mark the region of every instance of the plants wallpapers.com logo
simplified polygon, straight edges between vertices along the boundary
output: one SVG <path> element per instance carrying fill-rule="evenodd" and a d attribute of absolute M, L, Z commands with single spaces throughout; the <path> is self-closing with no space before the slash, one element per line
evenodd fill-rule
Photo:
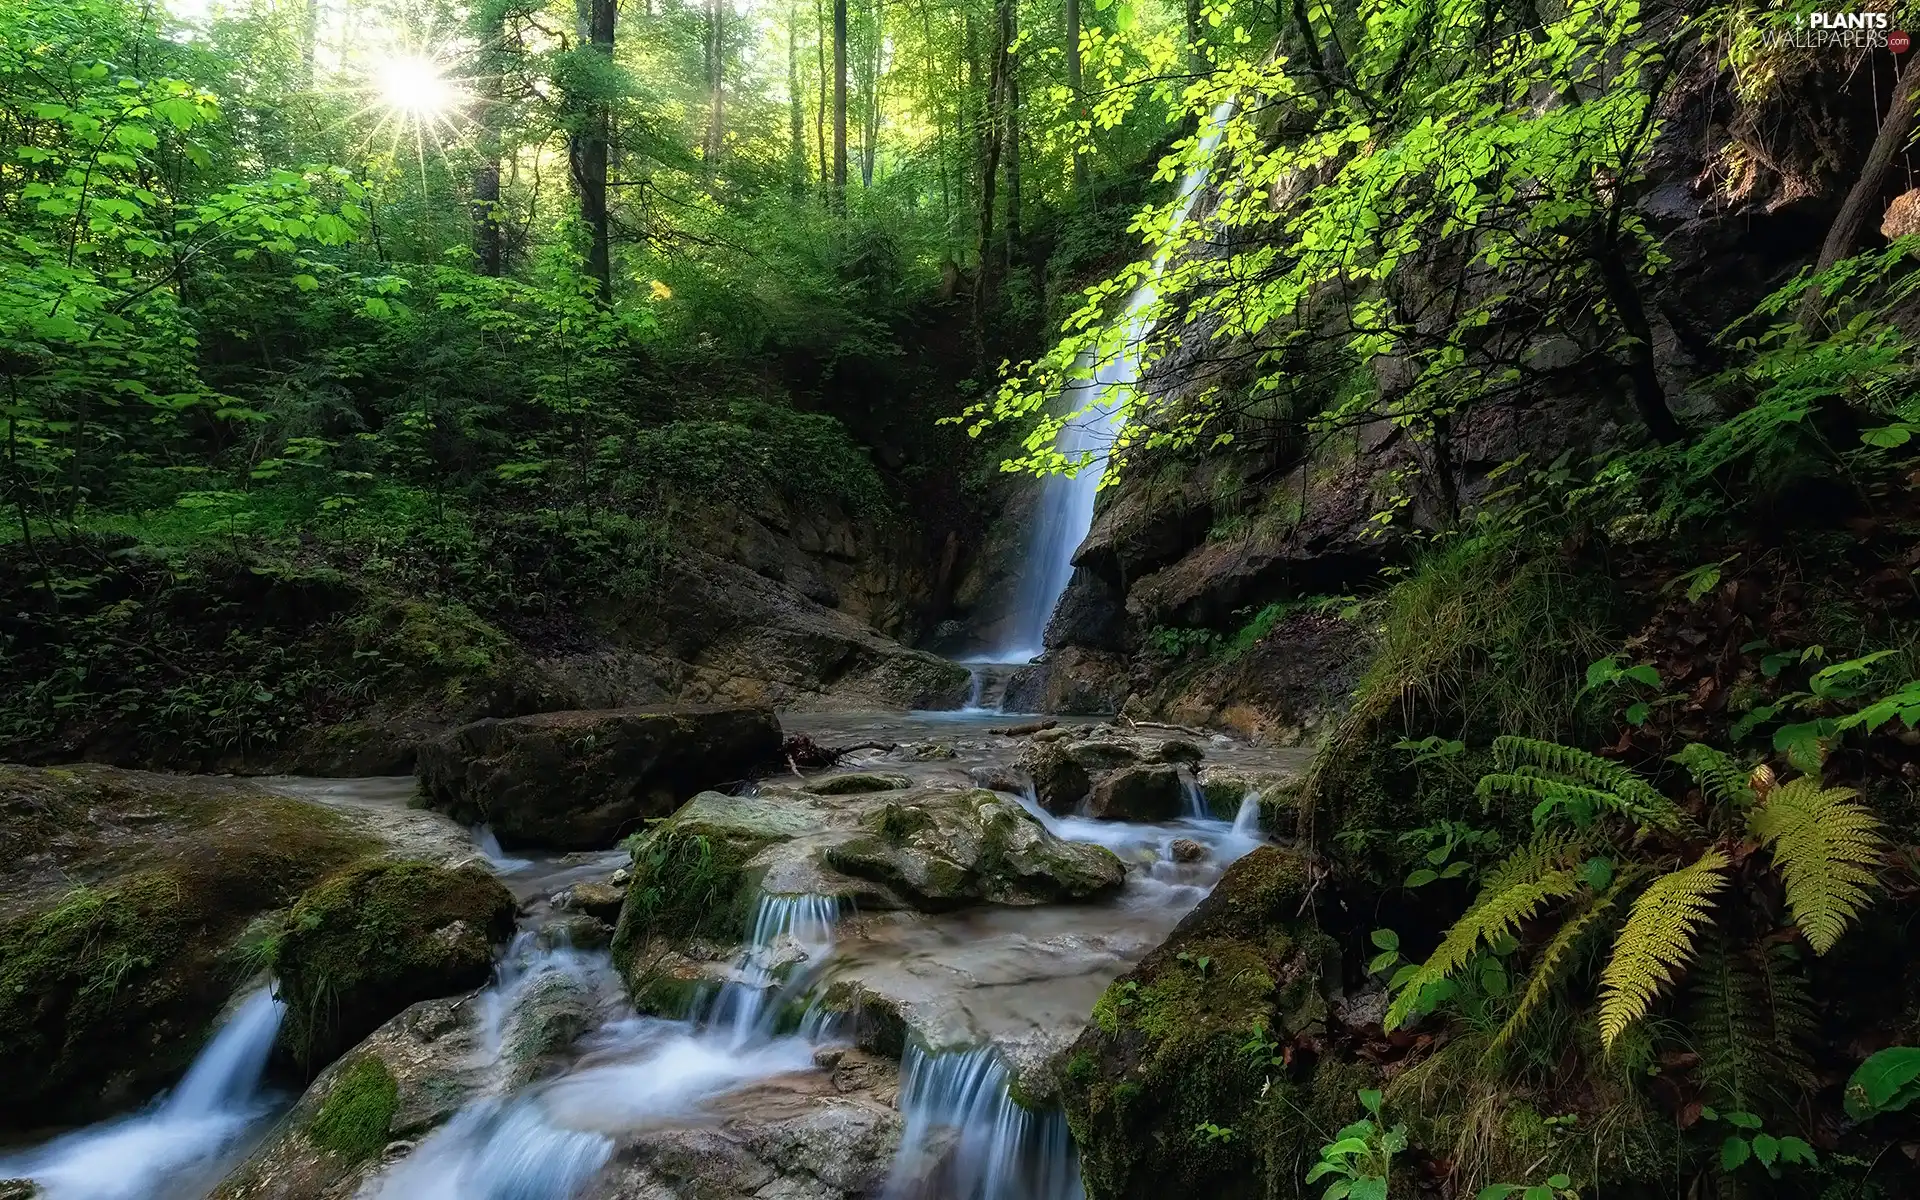
<path fill-rule="evenodd" d="M 1887 50 L 1895 54 L 1904 54 L 1911 48 L 1912 39 L 1904 29 L 1897 28 L 1892 14 L 1882 11 L 1819 11 L 1794 15 L 1791 27 L 1771 31 L 1765 40 L 1772 45 L 1811 49 Z"/>

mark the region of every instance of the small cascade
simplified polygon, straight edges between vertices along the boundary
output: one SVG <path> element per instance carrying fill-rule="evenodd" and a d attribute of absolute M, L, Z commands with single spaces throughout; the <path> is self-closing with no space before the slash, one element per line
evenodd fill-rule
<path fill-rule="evenodd" d="M 509 874 L 522 870 L 531 865 L 531 860 L 512 857 L 505 853 L 496 836 L 488 824 L 483 823 L 474 827 L 471 832 L 476 846 L 496 873 Z"/>
<path fill-rule="evenodd" d="M 202 1051 L 178 1086 L 142 1112 L 76 1131 L 20 1156 L 0 1156 L 0 1178 L 23 1177 L 39 1182 L 49 1200 L 147 1200 L 204 1195 L 234 1154 L 274 1111 L 274 1098 L 261 1092 L 261 1079 L 285 1009 L 266 986 L 249 994 Z"/>
<path fill-rule="evenodd" d="M 698 1017 L 702 1025 L 729 1033 L 736 1047 L 769 1037 L 787 1003 L 806 994 L 831 951 L 841 902 L 836 897 L 813 894 L 764 894 L 759 901 L 749 939 L 734 967 L 735 977 L 720 988 Z M 776 974 L 786 945 L 798 948 L 800 956 L 783 983 Z"/>
<path fill-rule="evenodd" d="M 1185 801 L 1185 810 L 1183 815 L 1189 819 L 1200 820 L 1213 820 L 1213 814 L 1202 787 L 1194 773 L 1183 766 L 1178 772 Z"/>
<path fill-rule="evenodd" d="M 907 1121 L 901 1144 L 883 1194 L 886 1200 L 909 1200 L 930 1194 L 946 1200 L 1077 1200 L 1082 1194 L 1076 1153 L 1062 1112 L 1024 1109 L 1010 1095 L 1011 1072 L 989 1046 L 951 1052 L 932 1052 L 916 1045 L 909 1047 L 904 1059 L 899 1105 Z"/>
<path fill-rule="evenodd" d="M 1259 839 L 1262 834 L 1261 794 L 1258 789 L 1249 789 L 1243 796 L 1231 829 L 1235 836 L 1250 839 Z"/>

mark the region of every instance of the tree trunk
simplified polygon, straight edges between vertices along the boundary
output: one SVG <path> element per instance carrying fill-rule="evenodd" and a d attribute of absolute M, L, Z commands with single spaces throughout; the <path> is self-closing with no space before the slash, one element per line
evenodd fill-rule
<path fill-rule="evenodd" d="M 862 48 L 861 85 L 862 98 L 861 111 L 862 124 L 861 169 L 863 187 L 871 188 L 877 156 L 877 145 L 881 112 L 881 70 L 884 47 L 884 32 L 879 4 L 870 3 L 867 12 L 867 36 Z"/>
<path fill-rule="evenodd" d="M 806 183 L 806 139 L 799 59 L 798 4 L 790 0 L 788 16 L 788 78 L 790 121 L 789 173 L 791 195 L 797 199 L 804 195 Z"/>
<path fill-rule="evenodd" d="M 1071 111 L 1073 144 L 1071 150 L 1073 171 L 1076 189 L 1084 190 L 1088 183 L 1087 165 L 1079 147 L 1078 121 L 1085 119 L 1081 54 L 1079 43 L 1081 39 L 1079 0 L 1065 0 L 1065 46 Z"/>
<path fill-rule="evenodd" d="M 1679 441 L 1684 433 L 1668 406 L 1657 372 L 1651 330 L 1633 273 L 1616 245 L 1608 244 L 1595 256 L 1609 302 L 1628 339 L 1628 373 L 1635 406 L 1644 424 L 1655 439 L 1666 445 Z"/>
<path fill-rule="evenodd" d="M 611 116 L 609 101 L 603 97 L 590 97 L 583 130 L 569 139 L 569 166 L 580 204 L 582 219 L 589 233 L 588 272 L 598 283 L 598 295 L 603 304 L 612 302 L 609 212 L 607 189 Z M 593 50 L 613 58 L 617 0 L 586 0 L 587 35 Z"/>
<path fill-rule="evenodd" d="M 1189 47 L 1188 56 L 1190 73 L 1196 76 L 1205 73 L 1206 61 L 1199 48 L 1201 37 L 1201 0 L 1185 0 L 1185 29 Z"/>
<path fill-rule="evenodd" d="M 1896 154 L 1904 149 L 1920 98 L 1914 85 L 1920 73 L 1910 64 L 1901 71 L 1890 105 L 1858 178 L 1851 188 L 1824 241 L 1813 270 L 1816 276 L 1851 254 L 1864 218 L 1877 196 L 1886 171 Z M 1818 284 L 1809 284 L 1798 309 L 1798 323 L 1803 333 L 1810 336 L 1825 307 L 1825 298 Z"/>
<path fill-rule="evenodd" d="M 844 209 L 847 172 L 847 0 L 833 0 L 834 114 L 834 154 L 832 200 L 835 210 Z"/>
<path fill-rule="evenodd" d="M 1004 0 L 1008 43 L 1009 49 L 1003 85 L 1006 126 L 1005 145 L 1007 263 L 1011 266 L 1018 254 L 1021 237 L 1021 187 L 1019 53 L 1012 48 L 1017 39 L 1017 8 L 1012 0 Z"/>
<path fill-rule="evenodd" d="M 710 178 L 716 170 L 722 151 L 724 132 L 725 46 L 723 0 L 708 0 L 708 24 L 706 46 L 707 69 L 710 98 L 709 122 L 703 149 L 706 170 Z"/>
<path fill-rule="evenodd" d="M 473 207 L 475 251 L 479 272 L 485 276 L 496 277 L 502 274 L 503 264 L 502 233 L 499 220 L 500 170 L 498 158 L 494 156 L 473 170 Z"/>
<path fill-rule="evenodd" d="M 977 299 L 985 296 L 992 273 L 996 193 L 1005 125 L 1003 104 L 1009 39 L 1007 11 L 1011 0 L 997 0 L 998 16 L 986 100 L 985 118 L 982 123 L 981 170 L 978 255 L 980 266 L 976 289 Z"/>
<path fill-rule="evenodd" d="M 817 29 L 816 48 L 818 79 L 817 105 L 815 111 L 815 129 L 818 153 L 818 167 L 820 188 L 823 193 L 827 192 L 831 183 L 825 128 L 828 99 L 828 71 L 826 57 L 829 38 L 825 10 L 822 0 L 815 0 Z"/>

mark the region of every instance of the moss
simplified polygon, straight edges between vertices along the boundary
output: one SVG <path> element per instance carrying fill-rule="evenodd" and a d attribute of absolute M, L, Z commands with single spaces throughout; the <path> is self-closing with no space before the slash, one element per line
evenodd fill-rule
<path fill-rule="evenodd" d="M 691 1015 L 695 1004 L 707 985 L 707 981 L 699 977 L 681 977 L 661 971 L 641 972 L 630 980 L 628 989 L 633 1006 L 639 1013 L 681 1020 Z"/>
<path fill-rule="evenodd" d="M 387 1144 L 389 1127 L 398 1107 L 398 1084 L 384 1062 L 374 1054 L 363 1054 L 349 1061 L 340 1070 L 306 1132 L 315 1145 L 356 1162 L 377 1156 Z"/>
<path fill-rule="evenodd" d="M 488 872 L 473 864 L 454 870 L 420 862 L 374 862 L 351 867 L 324 880 L 304 894 L 291 910 L 272 965 L 288 1008 L 282 1038 L 309 1067 L 323 1063 L 411 1003 L 480 986 L 491 971 L 491 947 L 511 935 L 516 906 L 510 893 Z"/>
<path fill-rule="evenodd" d="M 669 821 L 632 848 L 633 874 L 611 946 L 613 961 L 622 974 L 630 976 L 642 946 L 653 937 L 680 940 L 699 938 L 738 940 L 746 930 L 758 892 L 745 865 L 769 840 L 712 837 L 684 831 Z"/>
<path fill-rule="evenodd" d="M 59 827 L 45 836 L 33 821 L 8 827 L 10 853 L 49 860 L 67 875 L 97 880 L 0 920 L 0 1060 L 7 1063 L 8 1086 L 0 1097 L 0 1123 L 81 1121 L 101 1116 L 106 1080 L 139 1095 L 163 1086 L 187 1065 L 241 976 L 258 967 L 268 930 L 257 921 L 261 913 L 285 906 L 307 883 L 371 845 L 335 814 L 305 803 L 232 784 L 83 767 L 58 771 L 0 769 L 0 798 Z"/>
<path fill-rule="evenodd" d="M 803 790 L 816 795 L 843 795 L 873 793 L 905 789 L 911 787 L 911 780 L 902 775 L 878 773 L 849 773 L 818 778 L 806 784 Z"/>

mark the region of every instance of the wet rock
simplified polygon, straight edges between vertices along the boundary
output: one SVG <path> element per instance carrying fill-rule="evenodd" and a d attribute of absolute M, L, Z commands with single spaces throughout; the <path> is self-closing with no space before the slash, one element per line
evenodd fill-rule
<path fill-rule="evenodd" d="M 562 896 L 563 902 L 557 906 L 575 912 L 583 913 L 611 924 L 617 920 L 626 897 L 626 889 L 603 883 L 583 882 L 570 887 Z"/>
<path fill-rule="evenodd" d="M 326 1063 L 399 1011 L 416 1002 L 479 987 L 490 976 L 495 948 L 513 932 L 515 907 L 512 895 L 490 874 L 476 865 L 450 870 L 426 863 L 371 863 L 348 868 L 315 885 L 294 904 L 271 957 L 281 996 L 288 1004 L 281 1040 L 301 1062 L 314 1066 Z"/>
<path fill-rule="evenodd" d="M 564 915 L 538 930 L 539 943 L 543 949 L 570 947 L 581 950 L 592 950 L 604 948 L 610 943 L 613 933 L 612 925 L 594 917 L 581 914 Z"/>
<path fill-rule="evenodd" d="M 1151 761 L 1158 763 L 1181 763 L 1190 765 L 1199 763 L 1206 757 L 1201 747 L 1191 741 L 1178 738 L 1170 738 L 1154 746 L 1149 756 Z"/>
<path fill-rule="evenodd" d="M 240 781 L 158 775 L 93 766 L 42 769 L 0 766 L 0 1056 L 7 1082 L 0 1090 L 0 1128 L 83 1122 L 137 1104 L 180 1075 L 248 967 L 248 928 L 266 929 L 262 917 L 290 905 L 305 887 L 348 862 L 386 852 L 390 846 L 352 815 L 269 792 Z"/>
<path fill-rule="evenodd" d="M 329 1200 L 353 1196 L 360 1181 L 450 1118 L 464 1103 L 487 1086 L 493 1072 L 481 1045 L 471 997 L 423 1001 L 388 1021 L 351 1052 L 321 1072 L 293 1108 L 246 1161 L 228 1175 L 213 1194 L 213 1200 Z"/>
<path fill-rule="evenodd" d="M 995 765 L 987 765 L 968 769 L 968 777 L 976 786 L 995 791 L 1018 794 L 1024 792 L 1030 782 L 1020 773 L 1012 768 Z"/>
<path fill-rule="evenodd" d="M 1322 1056 L 1306 1074 L 1279 1072 L 1242 1052 L 1249 1039 L 1261 1035 L 1279 1044 L 1323 1034 L 1328 1011 L 1327 993 L 1337 980 L 1338 946 L 1314 925 L 1306 858 L 1264 845 L 1239 860 L 1167 940 L 1106 990 L 1059 1070 L 1060 1095 L 1077 1145 L 1089 1200 L 1190 1195 L 1249 1197 L 1267 1194 L 1265 1155 L 1284 1154 L 1286 1162 L 1313 1160 L 1325 1120 L 1351 1108 L 1354 1089 L 1371 1085 L 1373 1069 Z M 1190 1132 L 1205 1122 L 1231 1127 L 1238 1133 L 1230 1143 L 1201 1143 Z"/>
<path fill-rule="evenodd" d="M 1146 822 L 1166 821 L 1176 818 L 1185 810 L 1185 786 L 1179 768 L 1164 764 L 1130 767 L 1104 775 L 1093 786 L 1088 802 L 1089 814 L 1100 819 Z"/>
<path fill-rule="evenodd" d="M 1092 776 L 1087 767 L 1073 758 L 1069 751 L 1072 744 L 1060 738 L 1041 740 L 1037 737 L 1030 740 L 1018 759 L 1017 768 L 1032 780 L 1037 800 L 1048 812 L 1065 813 L 1073 811 L 1092 789 Z"/>
<path fill-rule="evenodd" d="M 1064 752 L 1071 761 L 1091 771 L 1110 769 L 1138 763 L 1142 757 L 1141 749 L 1136 743 L 1120 739 L 1097 736 L 1093 739 L 1070 743 L 1064 747 Z"/>
<path fill-rule="evenodd" d="M 833 775 L 811 780 L 805 785 L 803 790 L 818 795 L 844 795 L 901 790 L 911 786 L 911 780 L 904 775 L 864 772 Z"/>
<path fill-rule="evenodd" d="M 1064 841 L 1050 833 L 1017 803 L 992 792 L 927 790 L 863 817 L 861 833 L 826 849 L 826 861 L 836 869 L 856 877 L 875 880 L 896 891 L 916 907 L 934 912 L 976 902 L 1028 904 L 1085 899 L 1117 889 L 1124 880 L 1124 868 L 1111 852 L 1102 847 Z"/>
<path fill-rule="evenodd" d="M 0 1179 L 0 1200 L 35 1200 L 43 1194 L 37 1184 L 28 1179 Z"/>
<path fill-rule="evenodd" d="M 1193 863 L 1205 861 L 1211 856 L 1211 852 L 1204 844 L 1189 838 L 1175 838 L 1170 845 L 1169 852 L 1172 861 L 1180 863 Z"/>
<path fill-rule="evenodd" d="M 913 761 L 950 761 L 958 758 L 958 752 L 951 742 L 939 741 L 928 741 L 912 744 L 906 748 L 908 758 Z"/>
<path fill-rule="evenodd" d="M 639 827 L 644 818 L 668 815 L 686 796 L 778 763 L 781 734 L 772 709 L 755 707 L 707 708 L 676 707 L 544 713 L 525 717 L 484 720 L 461 726 L 421 749 L 417 771 L 426 802 L 466 824 L 488 823 L 505 846 L 538 846 L 565 849 L 601 849 Z"/>
<path fill-rule="evenodd" d="M 521 1087 L 545 1074 L 555 1057 L 569 1048 L 576 1040 L 594 1028 L 598 1017 L 598 1000 L 589 984 L 578 975 L 551 971 L 535 978 L 516 996 L 514 1009 L 504 1034 L 500 1060 L 508 1072 L 506 1082 L 509 1087 Z"/>

